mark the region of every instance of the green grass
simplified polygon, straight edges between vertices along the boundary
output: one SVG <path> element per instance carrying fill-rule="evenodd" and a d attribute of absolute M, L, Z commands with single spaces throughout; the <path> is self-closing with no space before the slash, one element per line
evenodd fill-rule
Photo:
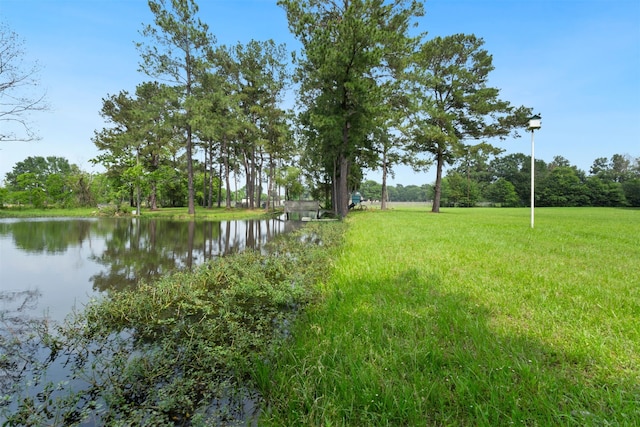
<path fill-rule="evenodd" d="M 93 212 L 98 210 L 95 208 L 53 208 L 39 209 L 28 207 L 4 207 L 0 209 L 0 218 L 22 218 L 45 217 L 87 217 L 94 216 Z"/>
<path fill-rule="evenodd" d="M 233 208 L 229 209 L 223 208 L 216 208 L 208 209 L 197 207 L 195 208 L 195 219 L 220 220 L 232 220 L 257 219 L 270 214 L 263 209 L 253 209 Z M 194 216 L 188 214 L 187 208 L 164 208 L 153 211 L 142 209 L 142 215 L 146 217 L 159 217 L 177 219 L 192 219 Z"/>
<path fill-rule="evenodd" d="M 267 214 L 265 210 L 259 209 L 232 209 L 218 208 L 206 209 L 198 207 L 195 215 L 189 215 L 186 207 L 178 208 L 163 208 L 153 211 L 146 209 L 142 209 L 142 216 L 149 218 L 192 219 L 225 220 L 237 220 L 257 218 L 263 217 Z M 21 218 L 44 217 L 84 217 L 101 216 L 100 212 L 96 207 L 86 208 L 55 208 L 37 209 L 28 207 L 22 208 L 13 208 L 0 208 L 0 218 Z"/>
<path fill-rule="evenodd" d="M 322 290 L 323 297 L 296 323 L 293 342 L 274 361 L 267 361 L 256 370 L 260 387 L 268 403 L 260 425 L 386 425 L 409 426 L 442 425 L 637 425 L 640 415 L 640 211 L 623 209 L 563 208 L 536 210 L 536 229 L 530 229 L 528 209 L 446 209 L 438 215 L 415 209 L 358 212 L 350 215 L 346 243 Z"/>

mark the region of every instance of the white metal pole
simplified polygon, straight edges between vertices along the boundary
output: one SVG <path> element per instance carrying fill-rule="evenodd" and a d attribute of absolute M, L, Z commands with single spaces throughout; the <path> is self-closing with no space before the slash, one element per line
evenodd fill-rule
<path fill-rule="evenodd" d="M 531 228 L 534 228 L 534 206 L 535 202 L 534 193 L 534 180 L 535 171 L 534 148 L 534 131 L 532 128 L 531 132 L 532 136 L 531 137 L 531 203 L 530 201 L 531 207 Z"/>

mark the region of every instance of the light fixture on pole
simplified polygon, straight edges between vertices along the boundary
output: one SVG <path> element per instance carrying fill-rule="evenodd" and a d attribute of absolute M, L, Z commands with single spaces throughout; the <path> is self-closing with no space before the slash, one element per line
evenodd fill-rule
<path fill-rule="evenodd" d="M 534 131 L 541 128 L 541 115 L 533 115 L 529 120 L 528 124 L 528 128 L 531 132 L 531 199 L 530 203 L 531 209 L 531 228 L 534 228 L 534 210 L 535 200 L 534 196 L 535 174 L 534 144 Z"/>

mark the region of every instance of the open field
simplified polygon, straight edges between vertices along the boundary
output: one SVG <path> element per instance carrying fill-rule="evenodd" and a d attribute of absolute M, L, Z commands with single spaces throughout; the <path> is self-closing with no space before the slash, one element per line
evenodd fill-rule
<path fill-rule="evenodd" d="M 529 209 L 445 209 L 438 216 L 421 209 L 399 207 L 391 211 L 368 210 L 351 214 L 344 249 L 322 285 L 322 299 L 308 309 L 293 328 L 294 341 L 274 359 L 261 365 L 254 374 L 269 404 L 259 425 L 386 425 L 409 426 L 442 425 L 637 425 L 640 421 L 640 210 L 584 208 L 537 209 L 535 230 L 529 228 Z"/>

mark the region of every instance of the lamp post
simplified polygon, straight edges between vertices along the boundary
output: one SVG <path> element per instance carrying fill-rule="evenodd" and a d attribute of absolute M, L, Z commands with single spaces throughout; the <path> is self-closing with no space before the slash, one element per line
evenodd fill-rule
<path fill-rule="evenodd" d="M 529 120 L 528 124 L 528 128 L 531 132 L 531 199 L 530 203 L 531 207 L 531 228 L 534 228 L 534 210 L 535 200 L 534 196 L 535 170 L 534 147 L 534 131 L 541 128 L 541 115 L 533 115 Z"/>

